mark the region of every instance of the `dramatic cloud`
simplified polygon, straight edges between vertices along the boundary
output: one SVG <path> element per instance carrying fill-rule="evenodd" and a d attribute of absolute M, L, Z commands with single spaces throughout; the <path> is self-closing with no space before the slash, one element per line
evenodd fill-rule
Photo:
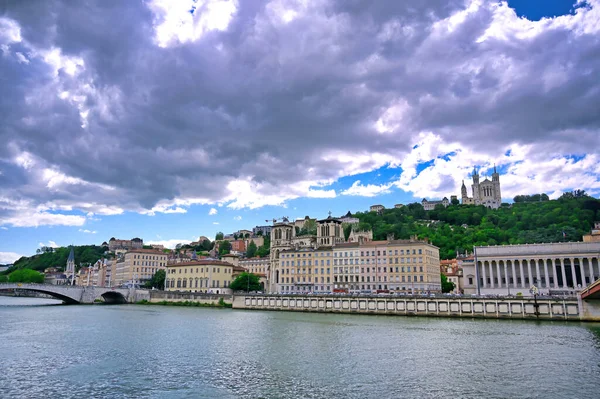
<path fill-rule="evenodd" d="M 507 175 L 501 177 L 504 197 L 536 191 L 555 193 L 578 187 L 598 196 L 600 141 L 600 78 L 600 0 L 589 0 L 573 14 L 533 21 L 518 17 L 505 2 L 473 0 L 427 0 L 415 2 L 366 2 L 342 0 L 302 1 L 183 1 L 157 0 L 114 2 L 48 0 L 43 2 L 11 1 L 0 17 L 0 78 L 4 82 L 0 105 L 0 225 L 22 227 L 49 225 L 81 226 L 93 217 L 134 212 L 145 214 L 184 213 L 193 205 L 225 206 L 234 209 L 281 205 L 295 198 L 334 198 L 338 194 L 330 187 L 337 179 L 386 167 L 399 167 L 400 179 L 378 186 L 363 181 L 341 190 L 339 194 L 372 196 L 397 187 L 419 197 L 442 197 L 455 192 L 474 164 L 489 172 L 494 163 Z"/>

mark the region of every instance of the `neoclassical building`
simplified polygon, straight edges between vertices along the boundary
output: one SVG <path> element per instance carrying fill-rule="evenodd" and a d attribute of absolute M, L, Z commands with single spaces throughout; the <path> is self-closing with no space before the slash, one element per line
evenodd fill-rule
<path fill-rule="evenodd" d="M 463 181 L 461 189 L 462 204 L 466 204 L 483 205 L 489 208 L 496 209 L 501 206 L 501 195 L 499 175 L 494 165 L 494 171 L 492 174 L 492 180 L 485 178 L 482 182 L 478 181 L 480 177 L 478 171 L 474 168 L 472 175 L 473 182 L 472 187 L 472 197 L 468 197 L 467 193 L 467 189 Z"/>
<path fill-rule="evenodd" d="M 475 261 L 471 267 L 463 265 L 463 273 L 465 280 L 475 282 L 475 288 L 470 284 L 473 290 L 465 289 L 465 293 L 473 293 L 507 295 L 520 293 L 525 296 L 530 296 L 529 289 L 533 284 L 544 294 L 558 294 L 582 289 L 600 277 L 599 259 L 600 255 L 600 242 L 571 242 L 562 243 L 510 245 L 475 247 Z"/>

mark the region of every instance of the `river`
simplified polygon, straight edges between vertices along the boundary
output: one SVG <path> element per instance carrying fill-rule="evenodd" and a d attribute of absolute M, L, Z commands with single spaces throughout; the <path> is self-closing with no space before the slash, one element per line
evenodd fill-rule
<path fill-rule="evenodd" d="M 570 397 L 597 398 L 600 379 L 600 324 L 581 323 L 343 315 L 130 305 L 40 306 L 57 302 L 42 299 L 0 297 L 0 397 L 5 398 L 560 398 Z"/>

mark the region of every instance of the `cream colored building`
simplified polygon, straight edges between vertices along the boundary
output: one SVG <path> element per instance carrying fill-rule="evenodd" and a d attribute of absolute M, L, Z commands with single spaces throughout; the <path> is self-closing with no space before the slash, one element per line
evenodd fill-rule
<path fill-rule="evenodd" d="M 386 208 L 382 205 L 373 205 L 371 206 L 370 207 L 370 211 L 379 212 L 383 211 Z"/>
<path fill-rule="evenodd" d="M 492 175 L 492 180 L 485 178 L 481 183 L 478 171 L 474 169 L 471 177 L 473 181 L 472 188 L 473 197 L 468 197 L 467 193 L 467 189 L 463 181 L 461 189 L 462 204 L 467 204 L 482 205 L 492 209 L 498 209 L 501 205 L 501 193 L 499 175 L 496 170 L 495 165 Z"/>
<path fill-rule="evenodd" d="M 598 221 L 594 223 L 594 227 L 592 228 L 591 233 L 583 236 L 583 241 L 586 242 L 600 242 L 600 221 L 599 223 Z"/>
<path fill-rule="evenodd" d="M 320 292 L 366 292 L 389 291 L 412 293 L 437 292 L 441 290 L 441 282 L 439 270 L 439 249 L 427 242 L 414 239 L 408 240 L 374 241 L 359 243 L 339 243 L 333 246 L 323 246 L 316 248 L 283 249 L 279 253 L 279 257 L 274 275 L 276 279 L 273 285 L 277 288 L 272 292 L 295 293 Z"/>
<path fill-rule="evenodd" d="M 136 249 L 125 253 L 120 262 L 116 262 L 114 270 L 114 286 L 118 286 L 130 284 L 142 284 L 151 279 L 154 274 L 159 270 L 164 270 L 167 265 L 167 255 L 161 251 L 150 249 Z"/>
<path fill-rule="evenodd" d="M 232 292 L 229 287 L 233 279 L 233 273 L 235 266 L 230 263 L 218 260 L 210 259 L 178 263 L 167 265 L 166 272 L 165 291 L 180 291 L 199 292 L 219 294 L 231 294 Z"/>

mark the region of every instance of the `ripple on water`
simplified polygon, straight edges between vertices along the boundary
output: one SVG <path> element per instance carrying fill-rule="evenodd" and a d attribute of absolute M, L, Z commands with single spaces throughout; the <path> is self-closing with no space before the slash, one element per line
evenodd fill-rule
<path fill-rule="evenodd" d="M 178 398 L 385 398 L 389 397 L 426 398 L 516 398 L 595 397 L 600 374 L 600 326 L 593 324 L 540 323 L 497 320 L 469 320 L 235 311 L 211 309 L 137 306 L 10 307 L 0 307 L 0 351 L 2 355 L 0 381 L 1 397 Z"/>

